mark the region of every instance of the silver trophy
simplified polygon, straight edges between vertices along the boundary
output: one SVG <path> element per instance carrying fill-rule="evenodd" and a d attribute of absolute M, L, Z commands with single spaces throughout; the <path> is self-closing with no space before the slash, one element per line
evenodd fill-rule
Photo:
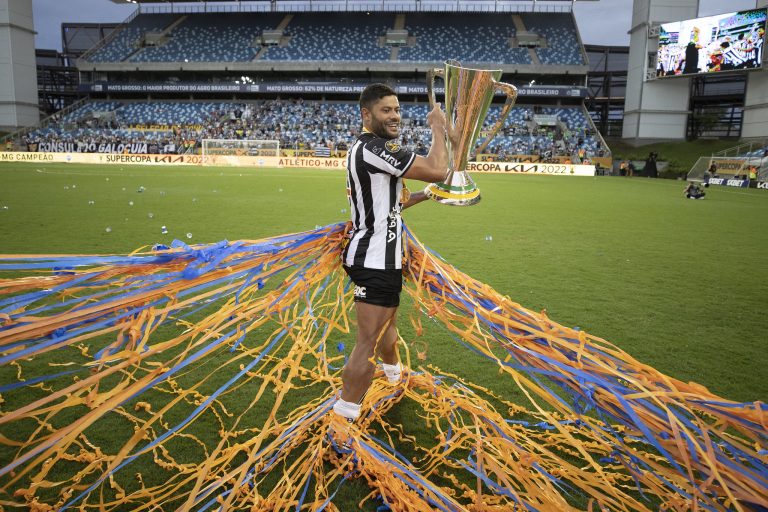
<path fill-rule="evenodd" d="M 502 70 L 484 70 L 464 68 L 456 61 L 446 61 L 444 69 L 435 68 L 427 72 L 428 94 L 431 108 L 435 106 L 434 81 L 436 76 L 442 77 L 445 84 L 445 108 L 448 134 L 447 147 L 449 155 L 448 174 L 443 182 L 430 184 L 426 189 L 427 195 L 435 201 L 449 205 L 464 206 L 475 205 L 481 198 L 479 189 L 466 171 L 467 163 L 471 153 L 481 154 L 495 136 L 511 110 L 517 96 L 517 89 L 513 85 L 497 81 L 502 75 Z M 499 118 L 488 136 L 476 151 L 473 151 L 494 95 L 497 90 L 503 91 L 507 97 Z"/>

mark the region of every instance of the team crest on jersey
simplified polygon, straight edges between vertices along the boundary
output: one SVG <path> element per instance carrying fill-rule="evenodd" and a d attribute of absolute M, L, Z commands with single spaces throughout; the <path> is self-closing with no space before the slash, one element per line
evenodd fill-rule
<path fill-rule="evenodd" d="M 354 297 L 361 298 L 366 298 L 366 287 L 362 286 L 358 286 L 356 285 L 353 292 L 354 296 Z"/>
<path fill-rule="evenodd" d="M 385 148 L 388 152 L 393 153 L 397 153 L 401 148 L 397 141 L 393 140 L 390 140 L 385 143 Z"/>

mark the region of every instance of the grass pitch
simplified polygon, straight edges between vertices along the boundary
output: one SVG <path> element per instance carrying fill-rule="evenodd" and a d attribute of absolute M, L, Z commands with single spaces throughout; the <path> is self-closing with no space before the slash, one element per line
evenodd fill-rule
<path fill-rule="evenodd" d="M 425 202 L 404 213 L 405 221 L 421 240 L 460 269 L 533 310 L 547 309 L 550 318 L 612 341 L 642 361 L 678 379 L 696 381 L 727 398 L 744 401 L 768 399 L 768 375 L 765 370 L 768 294 L 768 195 L 765 191 L 712 187 L 703 201 L 684 200 L 681 182 L 640 178 L 474 175 L 484 197 L 477 206 L 461 209 Z M 192 244 L 256 238 L 304 230 L 349 218 L 344 173 L 335 171 L 177 167 L 107 167 L 70 165 L 1 164 L 0 169 L 0 253 L 124 253 L 149 244 L 179 239 Z M 414 190 L 422 184 L 410 181 Z"/>
<path fill-rule="evenodd" d="M 683 182 L 639 178 L 474 175 L 484 197 L 480 204 L 470 208 L 454 208 L 426 202 L 404 213 L 407 224 L 421 240 L 455 266 L 530 309 L 546 309 L 551 319 L 609 340 L 642 361 L 677 379 L 698 382 L 725 398 L 740 401 L 768 400 L 768 375 L 765 369 L 768 296 L 768 226 L 768 193 L 764 191 L 710 187 L 703 202 L 683 199 Z M 349 218 L 344 172 L 286 169 L 247 169 L 180 167 L 111 167 L 66 165 L 4 164 L 0 166 L 0 253 L 125 253 L 146 245 L 171 242 L 175 238 L 191 244 L 257 238 L 310 229 Z M 510 397 L 515 392 L 505 378 L 502 382 L 486 362 L 457 349 L 451 340 L 432 338 L 426 362 Z M 368 491 L 356 484 L 344 488 L 339 506 L 353 508 Z M 400 323 L 405 340 L 413 335 L 404 314 Z M 416 182 L 408 182 L 411 190 L 422 186 Z"/>

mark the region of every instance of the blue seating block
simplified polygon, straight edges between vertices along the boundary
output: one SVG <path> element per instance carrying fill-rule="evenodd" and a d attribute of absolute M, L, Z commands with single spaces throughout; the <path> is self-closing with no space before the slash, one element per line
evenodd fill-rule
<path fill-rule="evenodd" d="M 410 35 L 416 38 L 416 46 L 400 48 L 398 58 L 402 61 L 436 61 L 440 62 L 450 59 L 455 59 L 463 63 L 528 64 L 532 63 L 527 50 L 523 48 L 510 48 L 507 40 L 515 35 L 515 29 L 510 16 L 505 16 L 465 13 L 463 14 L 445 14 L 437 16 L 433 14 L 406 14 L 406 26 Z"/>
<path fill-rule="evenodd" d="M 98 49 L 87 59 L 92 62 L 121 62 L 138 49 L 143 35 L 146 31 L 154 31 L 161 30 L 172 23 L 179 16 L 174 14 L 140 14 L 125 26 L 116 28 L 119 31 L 115 37 L 102 47 Z"/>
<path fill-rule="evenodd" d="M 306 13 L 294 15 L 292 22 L 284 29 L 284 34 L 291 37 L 286 47 L 270 47 L 261 60 L 276 61 L 282 60 L 303 61 L 374 61 L 389 60 L 390 48 L 378 44 L 379 40 L 394 23 L 394 15 L 387 13 L 374 13 L 368 16 L 361 14 L 337 13 L 331 14 Z"/>
<path fill-rule="evenodd" d="M 261 46 L 253 46 L 264 29 L 270 29 L 277 25 L 282 15 L 277 14 L 192 14 L 168 33 L 169 40 L 158 47 L 146 47 L 129 59 L 133 62 L 240 62 L 253 60 Z"/>
<path fill-rule="evenodd" d="M 572 14 L 568 13 L 525 13 L 520 15 L 527 30 L 545 36 L 549 47 L 536 50 L 538 56 L 543 65 L 581 65 L 585 64 Z"/>

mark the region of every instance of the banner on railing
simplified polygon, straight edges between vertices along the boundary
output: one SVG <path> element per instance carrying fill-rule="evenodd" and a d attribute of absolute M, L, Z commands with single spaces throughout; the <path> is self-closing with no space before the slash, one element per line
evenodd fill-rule
<path fill-rule="evenodd" d="M 103 143 L 73 142 L 57 141 L 55 142 L 41 142 L 28 144 L 28 150 L 33 151 L 47 153 L 111 153 L 134 154 L 148 154 L 148 142 L 124 143 Z"/>
<path fill-rule="evenodd" d="M 249 167 L 254 168 L 277 167 L 288 167 L 334 169 L 344 169 L 346 164 L 346 158 L 292 157 L 220 155 L 203 155 L 118 154 L 83 153 L 0 152 L 0 162 L 30 162 L 53 163 L 109 164 L 151 165 L 196 165 Z"/>
<path fill-rule="evenodd" d="M 113 164 L 146 165 L 198 165 L 248 167 L 254 168 L 281 167 L 339 170 L 346 169 L 346 158 L 301 157 L 297 156 L 285 157 L 273 157 L 226 155 L 181 155 L 135 154 L 69 153 L 15 152 L 0 152 L 0 162 L 80 163 L 109 165 Z M 550 163 L 521 163 L 486 161 L 484 162 L 469 162 L 467 170 L 471 172 L 540 175 L 595 176 L 595 165 L 577 165 Z"/>
<path fill-rule="evenodd" d="M 748 165 L 749 159 L 745 158 L 720 158 L 714 159 L 714 157 L 710 162 L 714 163 L 718 172 L 724 172 L 729 175 L 732 172 L 741 170 L 744 166 Z"/>
<path fill-rule="evenodd" d="M 579 176 L 595 176 L 595 165 L 579 165 L 551 163 L 522 163 L 500 162 L 469 162 L 466 170 L 471 172 L 540 175 Z"/>
<path fill-rule="evenodd" d="M 218 155 L 201 156 L 203 155 L 120 154 L 86 153 L 0 152 L 0 162 L 26 162 L 59 163 L 99 164 L 162 165 L 212 165 L 254 167 L 279 167 L 281 158 L 275 157 L 257 157 Z"/>
<path fill-rule="evenodd" d="M 716 185 L 733 187 L 742 188 L 749 188 L 749 180 L 736 179 L 718 178 L 710 178 L 704 182 L 710 185 Z"/>
<path fill-rule="evenodd" d="M 247 93 L 312 93 L 357 95 L 366 87 L 366 83 L 354 84 L 340 82 L 315 82 L 311 81 L 283 82 L 278 81 L 254 84 L 182 82 L 178 83 L 150 82 L 135 83 L 105 82 L 85 83 L 79 85 L 79 91 L 85 93 Z M 580 86 L 541 85 L 543 86 L 522 86 L 518 88 L 518 95 L 522 97 L 540 97 L 583 98 L 587 97 L 587 88 Z M 395 87 L 397 94 L 427 94 L 427 85 L 420 82 L 398 83 Z M 444 94 L 444 88 L 439 85 L 435 87 L 435 93 Z"/>

